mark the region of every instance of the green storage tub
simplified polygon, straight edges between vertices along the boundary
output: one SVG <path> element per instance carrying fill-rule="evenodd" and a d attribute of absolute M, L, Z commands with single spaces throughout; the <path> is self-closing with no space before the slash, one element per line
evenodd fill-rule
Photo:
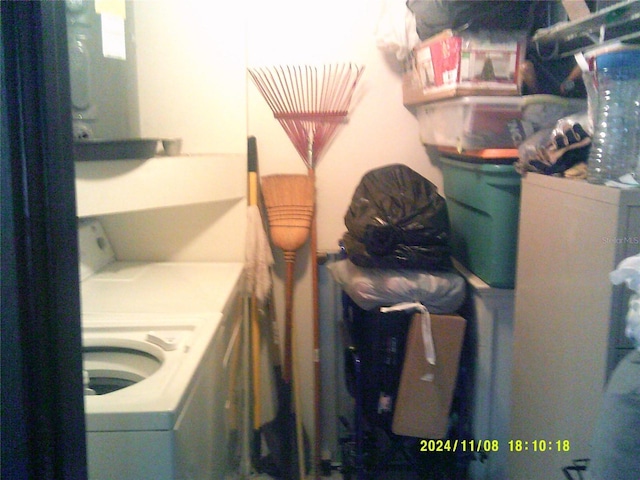
<path fill-rule="evenodd" d="M 446 158 L 441 158 L 443 171 L 444 189 L 451 227 L 451 244 L 453 256 L 464 266 L 492 287 L 499 288 L 514 288 L 515 276 L 521 178 L 512 165 L 468 162 Z"/>

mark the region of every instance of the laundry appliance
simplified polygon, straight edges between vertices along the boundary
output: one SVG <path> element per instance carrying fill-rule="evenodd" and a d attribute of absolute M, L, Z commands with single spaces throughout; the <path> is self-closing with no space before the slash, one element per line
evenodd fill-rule
<path fill-rule="evenodd" d="M 125 262 L 117 260 L 105 232 L 97 220 L 82 220 L 79 226 L 80 264 L 86 421 L 89 476 L 91 480 L 126 480 L 223 479 L 234 470 L 239 460 L 242 425 L 243 373 L 245 368 L 240 350 L 243 310 L 241 286 L 243 269 L 242 263 Z"/>

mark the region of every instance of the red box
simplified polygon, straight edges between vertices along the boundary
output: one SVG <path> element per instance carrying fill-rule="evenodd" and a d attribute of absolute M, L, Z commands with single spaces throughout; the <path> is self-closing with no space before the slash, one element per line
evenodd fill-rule
<path fill-rule="evenodd" d="M 456 34 L 451 30 L 446 30 L 424 41 L 413 50 L 413 68 L 406 73 L 403 82 L 403 99 L 406 106 L 457 96 L 482 95 L 519 95 L 521 83 L 519 72 L 520 64 L 524 61 L 526 38 L 525 34 L 504 32 L 494 33 L 485 32 Z"/>
<path fill-rule="evenodd" d="M 448 36 L 450 37 L 428 43 L 416 51 L 416 64 L 422 76 L 422 84 L 426 87 L 434 87 L 460 82 L 460 63 L 462 47 L 462 37 Z"/>

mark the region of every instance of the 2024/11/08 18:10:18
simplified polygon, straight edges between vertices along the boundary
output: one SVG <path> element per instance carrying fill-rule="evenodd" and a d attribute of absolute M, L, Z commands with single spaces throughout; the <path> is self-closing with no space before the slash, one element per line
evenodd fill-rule
<path fill-rule="evenodd" d="M 539 452 L 569 452 L 571 448 L 570 447 L 570 440 L 553 440 L 555 441 L 541 439 L 528 441 L 519 439 L 508 441 L 510 452 L 524 452 L 528 451 Z"/>
<path fill-rule="evenodd" d="M 495 452 L 500 450 L 500 442 L 497 440 L 463 440 L 441 439 L 437 440 L 433 439 L 425 440 L 420 440 L 420 452 L 456 452 L 460 451 L 465 452 Z M 539 439 L 535 440 L 524 440 L 518 439 L 508 441 L 508 447 L 510 452 L 569 452 L 571 448 L 569 440 L 556 440 L 552 441 Z"/>

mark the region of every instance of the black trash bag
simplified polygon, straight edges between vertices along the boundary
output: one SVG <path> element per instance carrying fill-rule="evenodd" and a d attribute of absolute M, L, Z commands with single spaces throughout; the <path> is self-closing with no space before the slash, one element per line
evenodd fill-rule
<path fill-rule="evenodd" d="M 358 266 L 374 268 L 417 269 L 430 271 L 451 269 L 452 265 L 450 257 L 450 228 L 445 199 L 439 195 L 435 185 L 405 165 L 395 164 L 373 170 L 364 175 L 355 191 L 349 208 L 345 216 L 347 231 L 342 238 L 349 259 Z"/>
<path fill-rule="evenodd" d="M 536 1 L 522 0 L 515 1 L 504 0 L 407 0 L 407 7 L 414 13 L 416 20 L 416 29 L 420 39 L 425 40 L 445 29 L 477 31 L 482 30 L 499 30 L 503 31 L 524 30 L 529 30 L 535 14 Z"/>

